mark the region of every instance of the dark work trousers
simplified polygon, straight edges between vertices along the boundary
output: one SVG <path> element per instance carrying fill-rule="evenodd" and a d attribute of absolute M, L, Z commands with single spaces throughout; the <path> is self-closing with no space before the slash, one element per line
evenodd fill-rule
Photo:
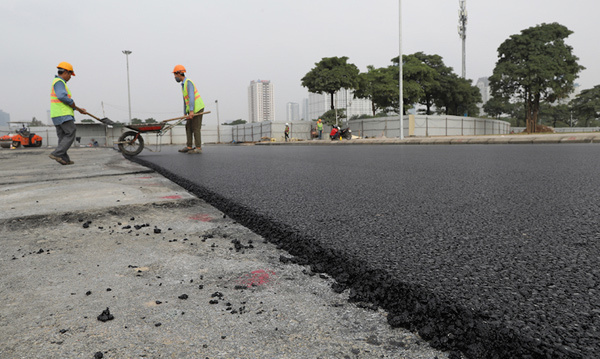
<path fill-rule="evenodd" d="M 204 109 L 200 109 L 196 114 L 190 121 L 190 119 L 186 120 L 186 129 L 187 147 L 192 148 L 194 143 L 196 148 L 201 148 L 201 133 L 202 119 L 203 115 L 198 113 L 204 112 Z"/>
<path fill-rule="evenodd" d="M 56 128 L 58 139 L 58 144 L 56 148 L 51 154 L 55 156 L 63 159 L 68 162 L 70 159 L 67 152 L 71 146 L 75 139 L 76 133 L 76 128 L 74 120 L 70 120 L 55 126 Z"/>

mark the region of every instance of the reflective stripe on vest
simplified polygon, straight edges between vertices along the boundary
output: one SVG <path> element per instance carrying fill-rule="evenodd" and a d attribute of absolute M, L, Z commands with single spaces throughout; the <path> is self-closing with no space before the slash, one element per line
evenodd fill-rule
<path fill-rule="evenodd" d="M 71 98 L 71 93 L 65 82 L 62 78 L 56 77 L 52 83 L 51 96 L 50 94 L 51 99 L 51 103 L 50 108 L 51 118 L 70 115 L 74 117 L 74 109 L 60 101 L 57 96 L 54 89 L 54 85 L 59 81 L 63 82 L 69 98 Z"/>
<path fill-rule="evenodd" d="M 199 112 L 200 110 L 204 109 L 204 103 L 199 94 L 197 88 L 194 83 L 190 80 L 186 79 L 182 88 L 185 104 L 186 107 L 185 110 L 187 114 L 189 111 L 189 96 L 187 90 L 187 81 L 191 81 L 194 86 L 194 110 L 195 112 Z"/>

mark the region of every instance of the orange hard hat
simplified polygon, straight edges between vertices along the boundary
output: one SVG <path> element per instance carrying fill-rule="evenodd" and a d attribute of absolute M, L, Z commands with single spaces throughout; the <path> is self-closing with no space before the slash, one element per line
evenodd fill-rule
<path fill-rule="evenodd" d="M 73 71 L 73 67 L 70 63 L 66 62 L 62 62 L 57 65 L 58 70 L 59 69 L 63 69 L 71 72 L 74 77 L 75 75 L 75 73 Z"/>
<path fill-rule="evenodd" d="M 173 73 L 185 73 L 186 71 L 185 67 L 182 65 L 176 65 L 173 70 Z"/>

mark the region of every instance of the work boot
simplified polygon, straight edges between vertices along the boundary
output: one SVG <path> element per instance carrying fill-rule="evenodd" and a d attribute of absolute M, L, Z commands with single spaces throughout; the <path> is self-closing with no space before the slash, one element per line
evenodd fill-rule
<path fill-rule="evenodd" d="M 178 151 L 182 153 L 186 153 L 190 151 L 191 150 L 193 149 L 186 147 L 183 148 Z"/>
<path fill-rule="evenodd" d="M 190 150 L 186 153 L 193 154 L 198 154 L 202 153 L 202 150 L 199 148 L 195 148 Z"/>

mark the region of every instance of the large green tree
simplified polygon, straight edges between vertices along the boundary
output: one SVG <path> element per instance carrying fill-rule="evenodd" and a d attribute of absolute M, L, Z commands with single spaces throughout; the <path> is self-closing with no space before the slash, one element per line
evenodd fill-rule
<path fill-rule="evenodd" d="M 578 125 L 582 125 L 587 127 L 590 123 L 594 123 L 596 120 L 600 120 L 600 85 L 598 85 L 593 88 L 584 90 L 571 101 L 570 105 L 572 109 L 574 117 L 578 120 Z"/>
<path fill-rule="evenodd" d="M 526 108 L 526 114 L 527 132 L 532 133 L 536 131 L 536 125 L 541 101 L 553 102 L 558 99 L 565 98 L 574 90 L 574 81 L 583 67 L 577 63 L 578 59 L 572 52 L 572 48 L 563 41 L 573 32 L 564 26 L 557 23 L 551 24 L 543 24 L 523 30 L 521 34 L 513 35 L 502 43 L 498 49 L 498 60 L 490 80 L 492 95 L 507 98 L 518 97 L 524 101 Z"/>
<path fill-rule="evenodd" d="M 436 72 L 429 66 L 413 56 L 403 55 L 403 105 L 402 114 L 406 114 L 406 111 L 411 108 L 414 104 L 419 103 L 425 94 L 423 84 L 433 81 Z M 393 64 L 389 69 L 394 75 L 394 81 L 396 82 L 395 95 L 392 100 L 393 108 L 398 112 L 399 104 L 399 57 L 396 57 L 391 60 Z"/>
<path fill-rule="evenodd" d="M 481 102 L 481 94 L 478 88 L 472 85 L 470 80 L 464 79 L 453 73 L 451 73 L 441 79 L 442 90 L 436 102 L 437 112 L 449 115 L 455 115 L 459 116 L 468 115 L 476 115 L 480 112 L 476 104 Z"/>
<path fill-rule="evenodd" d="M 372 113 L 374 117 L 378 111 L 386 112 L 393 107 L 393 103 L 392 99 L 398 96 L 398 81 L 394 79 L 394 73 L 389 68 L 376 68 L 372 65 L 368 65 L 366 73 L 359 73 L 358 89 L 353 93 L 356 98 L 370 99 L 372 106 Z"/>
<path fill-rule="evenodd" d="M 453 69 L 445 65 L 441 56 L 437 55 L 429 55 L 422 52 L 418 52 L 412 55 L 408 55 L 414 57 L 434 70 L 433 77 L 430 81 L 425 82 L 421 84 L 424 94 L 419 103 L 426 107 L 426 114 L 428 115 L 432 114 L 431 107 L 435 104 L 436 100 L 444 97 L 445 91 L 443 84 L 448 77 L 452 75 Z"/>
<path fill-rule="evenodd" d="M 335 109 L 334 94 L 342 88 L 349 89 L 356 89 L 358 85 L 358 81 L 359 69 L 353 64 L 347 62 L 348 57 L 331 57 L 324 58 L 319 62 L 314 64 L 317 65 L 307 73 L 301 80 L 302 86 L 308 88 L 309 92 L 316 93 L 328 93 L 331 97 L 331 109 Z"/>

